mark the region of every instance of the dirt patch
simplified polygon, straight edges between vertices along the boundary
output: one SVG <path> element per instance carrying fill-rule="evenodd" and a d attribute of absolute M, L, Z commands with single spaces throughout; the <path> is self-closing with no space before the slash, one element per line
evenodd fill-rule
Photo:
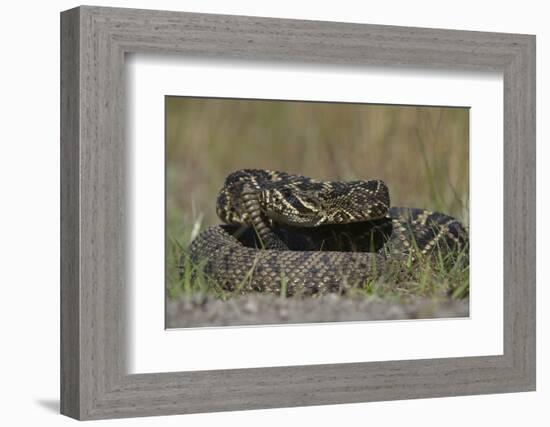
<path fill-rule="evenodd" d="M 404 303 L 395 302 L 378 298 L 351 298 L 333 294 L 314 298 L 281 298 L 274 295 L 255 294 L 232 298 L 226 301 L 205 295 L 196 295 L 181 298 L 176 301 L 168 301 L 166 308 L 166 328 L 187 328 L 185 327 L 256 325 L 307 323 L 353 321 L 394 320 L 469 317 L 469 300 L 450 300 L 438 301 L 416 298 Z"/>

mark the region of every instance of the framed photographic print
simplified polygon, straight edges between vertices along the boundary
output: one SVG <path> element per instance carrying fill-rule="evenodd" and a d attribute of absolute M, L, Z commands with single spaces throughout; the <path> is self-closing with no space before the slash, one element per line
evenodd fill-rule
<path fill-rule="evenodd" d="M 61 159 L 62 163 L 61 412 L 79 420 L 535 390 L 535 36 L 477 32 L 94 7 L 84 6 L 61 13 Z"/>
<path fill-rule="evenodd" d="M 166 151 L 167 327 L 204 326 L 395 319 L 427 317 L 468 316 L 469 261 L 467 225 L 449 214 L 468 218 L 469 108 L 383 105 L 327 102 L 179 97 L 166 97 Z M 256 196 L 243 193 L 246 185 L 257 187 L 259 214 L 249 214 L 257 221 L 247 222 L 247 200 Z M 429 206 L 425 208 L 394 207 L 393 199 L 405 205 Z M 326 177 L 323 182 L 309 176 Z"/>

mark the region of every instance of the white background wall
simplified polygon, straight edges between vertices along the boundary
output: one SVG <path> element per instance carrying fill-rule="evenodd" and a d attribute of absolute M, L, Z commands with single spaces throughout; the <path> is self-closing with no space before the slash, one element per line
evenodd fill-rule
<path fill-rule="evenodd" d="M 2 37 L 0 155 L 0 192 L 2 199 L 0 211 L 0 322 L 2 334 L 0 390 L 2 406 L 0 417 L 3 425 L 66 425 L 73 421 L 58 415 L 59 348 L 59 11 L 76 6 L 77 2 L 60 0 L 47 2 L 6 2 L 2 8 Z M 544 224 L 544 202 L 548 205 L 547 179 L 548 147 L 542 144 L 549 138 L 548 124 L 542 121 L 550 115 L 547 77 L 550 73 L 550 63 L 548 14 L 542 1 L 410 1 L 365 2 L 342 0 L 335 2 L 281 0 L 268 2 L 248 0 L 138 1 L 95 1 L 99 5 L 234 14 L 477 30 L 528 33 L 537 34 L 538 114 L 538 291 L 538 392 L 450 398 L 240 412 L 109 421 L 109 425 L 208 425 L 243 426 L 316 425 L 459 426 L 487 423 L 498 426 L 549 425 L 550 381 L 547 359 L 550 339 L 547 326 L 549 319 L 549 291 L 544 288 L 549 276 L 543 269 L 549 251 L 543 241 L 550 239 L 548 225 Z"/>

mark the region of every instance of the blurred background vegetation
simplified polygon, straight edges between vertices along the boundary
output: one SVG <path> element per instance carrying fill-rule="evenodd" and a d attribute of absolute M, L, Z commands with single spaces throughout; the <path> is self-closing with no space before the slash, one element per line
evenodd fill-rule
<path fill-rule="evenodd" d="M 387 182 L 393 206 L 419 207 L 442 212 L 456 217 L 468 225 L 469 175 L 469 109 L 463 108 L 279 101 L 174 97 L 166 97 L 166 155 L 167 237 L 186 245 L 191 235 L 208 226 L 220 222 L 215 213 L 216 197 L 226 175 L 235 170 L 245 168 L 275 169 L 308 176 L 321 180 L 349 180 L 379 178 Z"/>

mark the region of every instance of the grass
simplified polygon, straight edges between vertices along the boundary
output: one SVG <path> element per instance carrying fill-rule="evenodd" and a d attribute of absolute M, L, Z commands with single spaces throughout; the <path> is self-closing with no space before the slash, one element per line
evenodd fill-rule
<path fill-rule="evenodd" d="M 174 300 L 185 294 L 208 293 L 223 299 L 231 298 L 239 290 L 228 292 L 201 275 L 199 266 L 187 265 L 181 278 L 178 267 L 183 250 L 200 231 L 219 221 L 215 213 L 216 197 L 226 175 L 234 170 L 244 168 L 264 168 L 281 170 L 329 180 L 346 180 L 380 178 L 388 184 L 393 206 L 407 206 L 424 208 L 455 216 L 468 226 L 469 191 L 468 110 L 459 108 L 390 106 L 293 102 L 235 100 L 168 97 L 166 102 L 167 136 L 166 146 L 167 188 L 166 233 L 167 295 Z M 469 266 L 441 256 L 407 263 L 405 268 L 395 268 L 367 283 L 357 284 L 347 291 L 351 294 L 404 300 L 414 295 L 435 298 L 465 298 L 469 292 Z M 287 282 L 283 281 L 281 296 L 287 296 Z"/>
<path fill-rule="evenodd" d="M 383 271 L 373 274 L 373 278 L 364 283 L 345 284 L 342 289 L 348 295 L 353 297 L 362 296 L 366 298 L 384 298 L 399 302 L 404 302 L 413 297 L 429 298 L 434 300 L 463 299 L 469 295 L 469 271 L 468 254 L 464 252 L 454 253 L 444 250 L 435 250 L 434 254 L 427 256 L 418 255 L 417 259 L 413 259 L 410 254 L 404 262 L 398 261 L 391 263 Z M 169 298 L 174 300 L 183 295 L 189 296 L 197 293 L 213 295 L 217 298 L 224 300 L 240 295 L 247 282 L 251 281 L 255 270 L 255 264 L 247 272 L 241 284 L 231 291 L 223 288 L 217 283 L 206 276 L 203 271 L 204 265 L 200 263 L 196 264 L 191 263 L 185 252 L 185 248 L 191 241 L 194 234 L 191 230 L 188 241 L 179 241 L 173 238 L 169 240 L 167 267 L 169 276 L 167 282 L 167 293 Z M 287 277 L 281 277 L 280 298 L 286 298 L 288 291 L 288 281 Z M 192 230 L 198 227 L 194 224 Z"/>

